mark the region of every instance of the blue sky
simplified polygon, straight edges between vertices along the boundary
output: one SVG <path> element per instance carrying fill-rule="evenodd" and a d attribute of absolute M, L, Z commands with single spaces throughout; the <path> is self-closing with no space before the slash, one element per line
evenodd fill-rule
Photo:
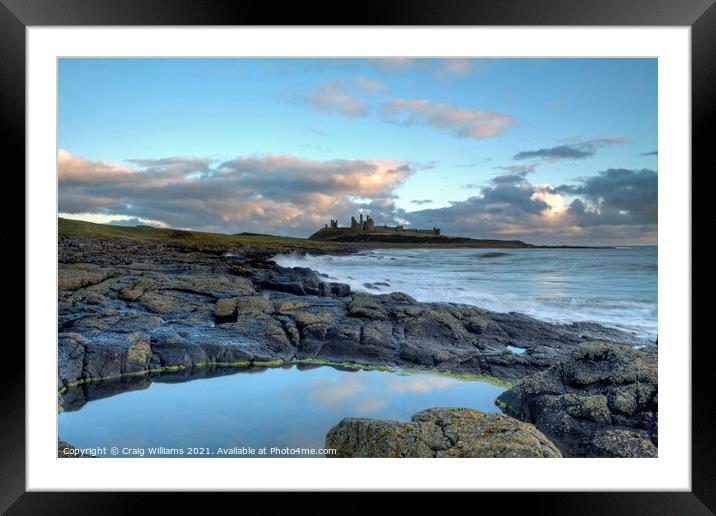
<path fill-rule="evenodd" d="M 348 224 L 351 213 L 370 212 L 378 222 L 441 226 L 446 234 L 507 238 L 548 243 L 656 243 L 657 117 L 657 63 L 656 59 L 61 59 L 59 63 L 59 125 L 60 211 L 63 216 L 113 223 L 144 223 L 223 232 L 258 231 L 306 237 L 331 217 Z"/>

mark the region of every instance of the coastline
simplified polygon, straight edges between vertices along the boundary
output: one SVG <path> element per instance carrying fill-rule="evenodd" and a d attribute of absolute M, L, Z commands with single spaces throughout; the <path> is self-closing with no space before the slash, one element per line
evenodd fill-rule
<path fill-rule="evenodd" d="M 247 243 L 204 241 L 181 232 L 168 239 L 118 239 L 63 231 L 60 224 L 58 390 L 110 378 L 150 377 L 158 373 L 179 373 L 202 368 L 213 369 L 301 362 L 351 365 L 364 368 L 415 368 L 453 375 L 489 376 L 513 384 L 567 360 L 586 343 L 599 340 L 624 349 L 637 345 L 648 346 L 641 354 L 655 353 L 656 348 L 648 342 L 621 331 L 590 323 L 553 324 L 515 313 L 495 313 L 475 306 L 452 303 L 422 303 L 402 293 L 374 294 L 351 292 L 349 285 L 323 281 L 316 270 L 280 267 L 268 257 L 284 252 L 356 253 L 357 247 L 325 245 L 302 247 L 295 242 Z M 527 351 L 516 355 L 508 347 L 516 343 Z"/>
<path fill-rule="evenodd" d="M 657 248 L 603 249 L 545 249 L 393 248 L 389 249 L 363 249 L 352 255 L 319 254 L 294 252 L 272 256 L 271 260 L 284 267 L 303 267 L 318 271 L 323 280 L 349 284 L 354 292 L 378 294 L 402 292 L 422 302 L 441 302 L 465 304 L 500 313 L 517 312 L 545 322 L 567 324 L 573 322 L 590 322 L 625 331 L 654 342 L 657 331 Z"/>

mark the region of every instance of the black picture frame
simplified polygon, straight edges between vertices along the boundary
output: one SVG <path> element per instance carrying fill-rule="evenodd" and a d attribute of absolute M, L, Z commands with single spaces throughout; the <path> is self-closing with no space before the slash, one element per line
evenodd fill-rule
<path fill-rule="evenodd" d="M 692 170 L 716 171 L 711 135 L 716 134 L 714 115 L 716 107 L 716 0 L 425 0 L 369 2 L 327 8 L 318 4 L 284 3 L 279 6 L 259 1 L 133 0 L 0 0 L 0 124 L 5 155 L 15 157 L 16 169 L 25 171 L 25 30 L 31 26 L 134 25 L 420 25 L 690 26 L 692 42 Z M 501 503 L 510 509 L 522 507 L 531 514 L 712 514 L 716 509 L 716 472 L 712 439 L 715 434 L 712 395 L 708 380 L 710 339 L 692 344 L 692 492 L 546 493 L 479 493 L 482 508 L 487 503 Z M 2 404 L 4 420 L 0 427 L 0 510 L 13 514 L 123 514 L 147 508 L 151 502 L 158 502 L 165 512 L 188 509 L 188 493 L 93 493 L 25 492 L 25 352 L 19 344 L 7 341 L 4 346 Z M 360 504 L 338 501 L 340 507 L 324 502 L 321 506 L 351 512 L 373 505 L 369 498 Z M 280 511 L 276 498 L 249 500 L 242 494 L 244 509 L 254 504 Z M 226 494 L 203 493 L 212 506 L 229 501 Z M 12 236 L 15 242 L 24 241 L 24 228 L 16 221 Z M 298 506 L 304 497 L 293 494 L 287 503 Z M 422 496 L 413 496 L 411 500 L 422 504 Z M 24 180 L 15 189 L 24 192 Z M 11 216 L 6 205 L 2 215 Z M 25 267 L 25 276 L 33 273 Z M 690 171 L 682 171 L 686 179 Z"/>

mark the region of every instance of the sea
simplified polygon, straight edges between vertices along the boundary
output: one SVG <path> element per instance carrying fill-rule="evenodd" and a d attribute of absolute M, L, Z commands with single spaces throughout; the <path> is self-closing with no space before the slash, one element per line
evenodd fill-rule
<path fill-rule="evenodd" d="M 465 248 L 402 248 L 370 249 L 347 255 L 282 254 L 273 258 L 282 266 L 300 266 L 315 269 L 328 281 L 349 283 L 354 291 L 375 293 L 404 292 L 419 301 L 463 303 L 499 312 L 519 312 L 547 321 L 561 323 L 589 321 L 631 332 L 641 337 L 655 339 L 657 335 L 658 287 L 658 248 L 645 247 L 485 249 Z"/>

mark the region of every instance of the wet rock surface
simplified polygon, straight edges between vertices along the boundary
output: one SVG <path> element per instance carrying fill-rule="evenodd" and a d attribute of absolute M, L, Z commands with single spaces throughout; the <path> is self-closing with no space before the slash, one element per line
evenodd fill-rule
<path fill-rule="evenodd" d="M 269 259 L 272 249 L 246 251 L 240 247 L 204 250 L 161 243 L 59 236 L 59 356 L 58 387 L 84 379 L 111 377 L 170 367 L 192 367 L 215 363 L 244 363 L 311 358 L 393 366 L 419 366 L 461 373 L 485 374 L 512 381 L 546 369 L 576 350 L 581 343 L 596 340 L 633 345 L 647 343 L 627 333 L 590 323 L 552 324 L 514 313 L 496 313 L 471 306 L 446 303 L 421 303 L 403 293 L 380 294 L 352 293 L 348 285 L 326 281 L 316 270 L 281 267 Z M 506 346 L 525 348 L 525 353 L 514 354 Z"/>
<path fill-rule="evenodd" d="M 557 458 L 562 456 L 554 444 L 533 426 L 501 414 L 486 413 L 464 408 L 431 408 L 415 414 L 409 422 L 354 418 L 346 418 L 330 430 L 326 437 L 326 448 L 336 449 L 336 454 L 328 457 L 388 457 L 392 458 L 417 457 L 511 458 Z"/>
<path fill-rule="evenodd" d="M 554 442 L 567 457 L 656 457 L 658 442 L 658 394 L 657 353 L 649 348 L 645 351 L 599 342 L 581 345 L 575 353 L 544 371 L 522 379 L 509 390 L 500 395 L 496 402 L 506 414 L 533 424 Z"/>

